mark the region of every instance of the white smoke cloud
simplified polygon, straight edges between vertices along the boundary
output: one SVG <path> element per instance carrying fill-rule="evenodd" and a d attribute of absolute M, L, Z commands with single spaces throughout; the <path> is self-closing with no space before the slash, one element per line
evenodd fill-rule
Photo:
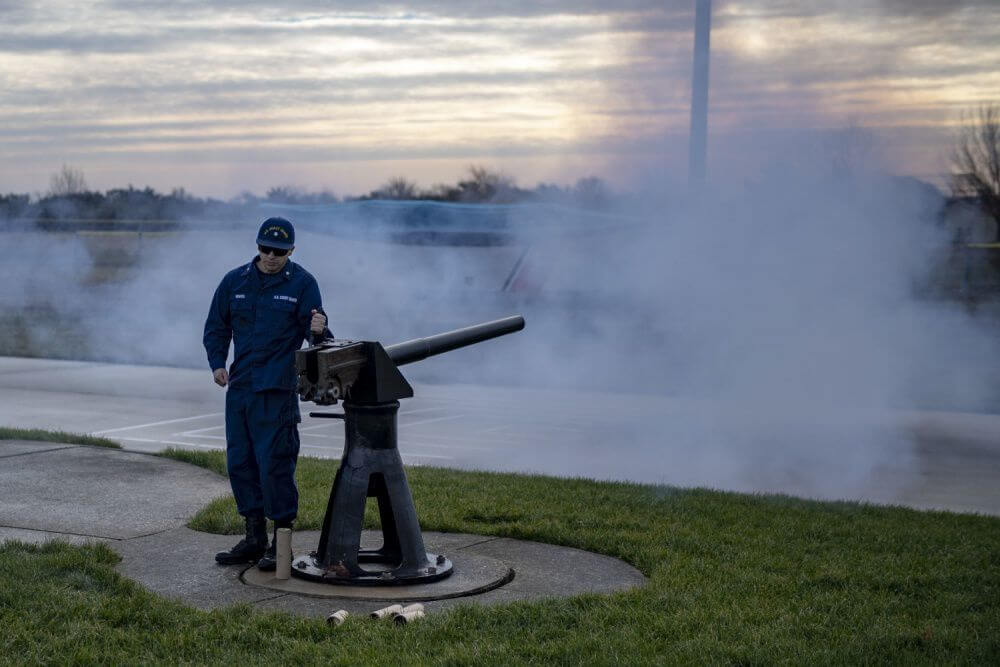
<path fill-rule="evenodd" d="M 600 129 L 622 140 L 618 168 L 646 201 L 596 223 L 587 215 L 563 214 L 554 224 L 539 225 L 552 211 L 529 207 L 511 211 L 517 243 L 501 247 L 415 246 L 322 233 L 302 224 L 295 258 L 319 279 L 333 331 L 344 337 L 395 342 L 517 312 L 525 313 L 529 327 L 515 336 L 416 366 L 406 374 L 416 380 L 505 386 L 517 400 L 509 420 L 528 426 L 547 406 L 522 397 L 540 388 L 560 390 L 586 410 L 615 409 L 622 421 L 611 433 L 599 426 L 579 434 L 574 446 L 535 450 L 528 458 L 484 458 L 483 465 L 675 483 L 844 497 L 862 493 L 882 466 L 907 467 L 914 449 L 899 410 L 918 408 L 982 409 L 998 397 L 988 324 L 953 305 L 921 296 L 920 285 L 946 243 L 933 219 L 940 201 L 882 171 L 879 154 L 837 150 L 786 127 L 829 127 L 817 79 L 835 89 L 848 75 L 824 68 L 781 79 L 795 55 L 779 51 L 768 64 L 736 67 L 733 54 L 714 60 L 713 113 L 736 117 L 735 131 L 715 139 L 709 161 L 715 179 L 699 202 L 660 182 L 664 146 L 679 148 L 642 110 L 669 106 L 674 118 L 685 117 L 686 85 L 660 90 L 643 71 L 625 82 L 622 109 L 641 97 L 643 108 Z M 241 230 L 189 231 L 143 242 L 141 260 L 127 279 L 102 283 L 91 279 L 96 240 L 29 234 L 19 235 L 5 302 L 13 309 L 47 308 L 89 341 L 92 356 L 114 360 L 205 367 L 200 332 L 212 293 L 224 273 L 252 257 L 257 220 L 248 220 Z M 670 44 L 639 68 L 688 67 L 687 49 Z M 42 316 L 34 332 L 58 356 L 60 331 Z M 503 287 L 523 253 L 522 282 L 537 289 L 507 292 Z M 859 66 L 850 76 L 872 75 L 863 52 L 844 55 Z M 626 126 L 633 122 L 654 137 L 644 148 Z M 329 145 L 310 141 L 303 155 L 330 153 Z M 773 3 L 784 18 L 802 3 Z M 796 124 L 775 111 L 779 102 L 796 114 Z M 896 56 L 891 49 L 878 61 L 892 71 Z M 249 163 L 269 165 L 267 146 Z M 84 139 L 106 145 L 117 139 L 91 135 Z M 349 221 L 357 229 L 373 224 L 363 217 Z M 428 83 L 396 77 L 408 87 Z M 749 136 L 745 146 L 727 141 Z"/>
<path fill-rule="evenodd" d="M 777 159 L 754 179 L 716 184 L 700 202 L 654 198 L 638 209 L 601 216 L 540 205 L 510 208 L 514 245 L 478 247 L 404 245 L 378 236 L 376 220 L 361 217 L 342 227 L 353 235 L 319 233 L 302 219 L 294 258 L 318 278 L 333 329 L 339 336 L 391 343 L 520 312 L 529 324 L 522 333 L 406 368 L 414 381 L 506 386 L 512 429 L 540 423 L 554 389 L 586 411 L 614 410 L 617 416 L 558 439 L 560 446 L 478 460 L 481 466 L 753 490 L 774 490 L 829 497 L 854 497 L 865 492 L 877 472 L 888 465 L 905 468 L 914 450 L 902 413 L 913 408 L 980 408 L 998 395 L 987 325 L 954 305 L 921 296 L 920 286 L 947 240 L 934 220 L 941 201 L 917 186 L 861 164 L 835 170 L 838 160 L 805 146 L 791 160 Z M 190 230 L 143 240 L 138 263 L 124 279 L 96 282 L 93 262 L 116 237 L 83 238 L 25 233 L 16 238 L 20 252 L 9 285 L 7 306 L 27 311 L 43 305 L 57 316 L 36 322 L 35 336 L 58 357 L 61 326 L 88 338 L 93 356 L 120 361 L 206 367 L 200 337 L 210 297 L 223 274 L 253 256 L 256 219 L 235 230 Z M 522 253 L 524 260 L 514 291 L 502 290 Z"/>

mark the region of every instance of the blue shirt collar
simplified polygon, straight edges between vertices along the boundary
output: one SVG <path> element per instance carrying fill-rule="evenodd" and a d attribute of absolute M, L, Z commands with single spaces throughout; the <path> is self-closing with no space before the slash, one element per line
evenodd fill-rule
<path fill-rule="evenodd" d="M 290 280 L 293 274 L 297 272 L 298 268 L 296 264 L 290 260 L 289 260 L 282 271 L 278 274 L 282 279 L 286 281 Z M 244 268 L 241 275 L 246 276 L 251 275 L 256 276 L 255 264 L 259 256 L 255 255 Z"/>

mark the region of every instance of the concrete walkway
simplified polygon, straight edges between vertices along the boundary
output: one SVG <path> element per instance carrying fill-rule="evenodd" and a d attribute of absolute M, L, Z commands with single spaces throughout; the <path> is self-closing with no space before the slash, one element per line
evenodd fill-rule
<path fill-rule="evenodd" d="M 362 614 L 386 605 L 375 591 L 368 599 L 350 598 L 322 599 L 247 585 L 240 578 L 246 566 L 221 567 L 214 563 L 213 555 L 232 546 L 238 537 L 195 532 L 185 527 L 186 520 L 212 500 L 230 493 L 228 482 L 210 471 L 177 461 L 134 452 L 94 447 L 23 441 L 0 441 L 0 540 L 15 539 L 34 543 L 56 538 L 74 543 L 102 541 L 123 556 L 117 570 L 154 592 L 206 609 L 247 601 L 259 608 L 323 617 L 340 608 Z M 463 558 L 496 561 L 513 571 L 513 579 L 481 594 L 423 603 L 429 612 L 464 603 L 489 604 L 591 593 L 609 593 L 645 584 L 643 574 L 619 560 L 571 548 L 487 536 L 424 533 L 428 550 L 451 554 L 458 568 Z M 318 531 L 295 533 L 295 551 L 308 550 L 318 544 Z"/>
<path fill-rule="evenodd" d="M 124 541 L 155 535 L 180 527 L 196 512 L 213 499 L 230 492 L 228 481 L 205 469 L 158 457 L 127 451 L 46 442 L 0 441 L 0 538 L 14 538 L 30 541 L 58 538 L 77 543 L 89 539 L 111 542 Z"/>

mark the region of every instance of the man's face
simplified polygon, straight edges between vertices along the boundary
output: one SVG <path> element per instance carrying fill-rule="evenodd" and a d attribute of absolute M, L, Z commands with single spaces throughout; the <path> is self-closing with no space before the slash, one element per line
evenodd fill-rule
<path fill-rule="evenodd" d="M 264 273 L 271 274 L 277 273 L 284 268 L 293 250 L 294 249 L 285 250 L 277 249 L 262 245 L 258 245 L 258 251 L 259 255 L 258 266 Z M 277 253 L 283 253 L 280 257 Z"/>

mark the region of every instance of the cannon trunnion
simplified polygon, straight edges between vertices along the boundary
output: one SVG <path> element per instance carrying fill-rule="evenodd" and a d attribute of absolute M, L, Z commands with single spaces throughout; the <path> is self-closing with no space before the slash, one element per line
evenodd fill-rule
<path fill-rule="evenodd" d="M 295 352 L 299 398 L 326 406 L 342 401 L 344 413 L 309 413 L 315 417 L 341 418 L 345 423 L 345 447 L 331 492 L 317 551 L 295 558 L 292 567 L 293 576 L 333 584 L 368 585 L 394 585 L 431 582 L 451 575 L 454 566 L 446 556 L 426 553 L 415 508 L 398 449 L 397 422 L 399 399 L 413 397 L 413 389 L 399 371 L 398 366 L 520 330 L 524 327 L 523 317 L 516 316 L 386 347 L 371 341 L 329 340 Z M 360 550 L 360 539 L 366 501 L 370 496 L 377 500 L 383 539 L 380 549 Z"/>

